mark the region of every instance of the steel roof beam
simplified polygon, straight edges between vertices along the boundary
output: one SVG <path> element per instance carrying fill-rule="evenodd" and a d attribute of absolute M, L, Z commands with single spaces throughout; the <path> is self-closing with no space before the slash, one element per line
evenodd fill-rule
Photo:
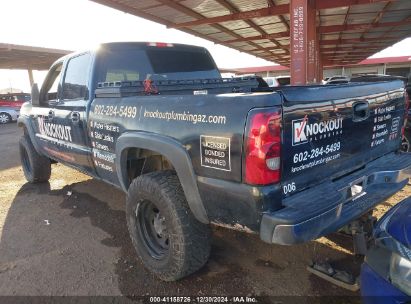
<path fill-rule="evenodd" d="M 347 54 L 347 52 L 334 52 L 326 53 L 328 52 L 323 53 L 322 52 L 323 56 L 332 57 L 344 57 L 345 55 L 358 55 L 367 54 L 371 54 L 378 51 L 378 49 L 371 49 L 367 50 L 354 50 L 350 52 Z"/>
<path fill-rule="evenodd" d="M 204 16 L 179 3 L 169 0 L 156 0 L 159 2 L 178 11 L 197 19 L 203 20 L 207 19 Z M 226 34 L 234 37 L 238 39 L 243 37 L 234 32 L 230 31 L 223 26 L 218 24 L 214 24 L 213 27 Z M 251 41 L 250 40 L 249 44 L 259 50 L 264 51 L 266 56 L 270 56 L 272 54 L 268 52 L 267 53 L 266 49 L 255 43 Z M 173 28 L 177 24 L 173 24 L 172 26 L 168 26 Z M 261 54 L 260 54 L 256 56 L 258 56 L 265 57 Z M 219 41 L 215 43 L 222 43 Z M 240 49 L 241 52 L 245 51 Z M 211 40 L 208 38 L 204 38 L 209 40 Z M 274 57 L 278 58 L 278 57 L 274 55 Z"/>
<path fill-rule="evenodd" d="M 257 40 L 266 40 L 284 38 L 289 38 L 290 36 L 290 32 L 286 31 L 288 32 L 282 32 L 270 34 L 258 35 L 260 36 L 244 37 L 230 40 L 224 41 L 227 43 L 241 42 L 245 42 Z"/>
<path fill-rule="evenodd" d="M 170 28 L 179 28 L 180 30 L 222 45 L 266 59 L 282 63 L 290 60 L 290 53 L 285 50 L 292 46 L 288 43 L 291 34 L 289 29 L 291 25 L 284 15 L 289 14 L 290 10 L 290 4 L 280 4 L 275 0 L 265 0 L 265 8 L 242 12 L 231 1 L 216 0 L 219 4 L 226 8 L 228 15 L 220 16 L 214 18 L 227 18 L 227 21 L 243 20 L 249 29 L 255 31 L 255 36 L 245 37 L 219 22 L 213 24 L 213 18 L 209 18 L 192 8 L 185 5 L 185 1 L 167 0 L 158 0 L 155 4 L 139 9 L 126 3 L 133 1 L 113 0 L 91 0 L 165 25 Z M 343 26 L 335 25 L 318 27 L 319 34 L 325 34 L 322 38 L 328 38 L 327 33 L 332 33 L 357 31 L 359 35 L 363 32 L 374 28 L 372 38 L 361 38 L 345 39 L 340 35 L 341 39 L 323 40 L 319 41 L 322 46 L 331 45 L 336 45 L 335 49 L 340 50 L 345 48 L 339 45 L 351 43 L 355 46 L 359 43 L 365 48 L 378 46 L 385 47 L 405 37 L 406 33 L 399 33 L 405 31 L 406 27 L 398 27 L 404 25 L 411 24 L 411 18 L 401 21 L 380 23 L 384 14 L 379 12 L 373 24 L 348 24 Z M 311 6 L 318 11 L 331 8 L 346 7 L 384 2 L 399 2 L 396 0 L 309 0 Z M 218 38 L 203 33 L 193 25 L 189 27 L 184 27 L 184 23 L 178 24 L 159 13 L 154 9 L 164 10 L 164 6 L 169 7 L 170 15 L 176 15 L 175 10 L 192 18 L 190 22 L 197 22 L 198 25 L 207 24 L 214 29 L 210 34 L 227 34 Z M 277 16 L 274 20 L 277 27 L 281 24 L 280 32 L 268 34 L 264 28 L 252 20 L 255 18 L 268 17 Z M 381 37 L 374 38 L 377 31 L 385 34 Z M 390 27 L 397 27 L 395 32 L 389 33 Z M 281 49 L 281 53 L 271 52 L 269 51 Z M 321 48 L 321 51 L 330 52 L 328 48 Z M 275 45 L 268 46 L 268 41 L 272 41 Z M 389 12 L 398 10 L 389 8 Z M 251 8 L 253 1 L 249 0 Z M 259 40 L 266 40 L 267 44 L 263 41 L 257 42 Z M 147 8 L 155 10 L 146 11 Z M 366 13 L 367 7 L 362 13 Z M 368 46 L 361 43 L 368 43 Z M 242 42 L 245 44 L 235 44 Z M 384 12 L 387 11 L 386 6 Z"/>
<path fill-rule="evenodd" d="M 322 48 L 321 51 L 324 52 L 337 51 L 335 50 L 344 51 L 354 51 L 359 50 L 364 51 L 364 49 L 365 48 L 357 47 L 340 47 L 336 46 L 338 47 L 328 48 Z M 365 50 L 369 50 L 380 49 L 380 47 L 378 46 L 369 46 L 371 47 L 367 47 Z"/>
<path fill-rule="evenodd" d="M 106 6 L 111 7 L 124 12 L 149 20 L 162 24 L 170 28 L 172 28 L 174 24 L 167 20 L 157 16 L 147 13 L 135 8 L 132 8 L 128 6 L 123 4 L 115 3 L 110 0 L 92 0 L 92 1 Z M 218 44 L 234 49 L 241 52 L 247 52 L 239 47 L 233 46 L 229 44 L 224 41 L 215 39 L 208 36 L 200 33 L 188 28 L 179 29 L 184 32 L 201 38 L 212 42 Z M 215 26 L 220 32 L 223 30 L 223 32 L 231 36 L 238 37 L 242 37 L 238 35 L 230 32 L 223 27 L 219 27 Z M 253 54 L 253 55 L 263 59 L 267 57 L 268 53 L 264 56 L 260 54 Z M 276 57 L 272 60 L 281 60 L 281 57 Z M 252 45 L 255 46 L 255 44 Z"/>
<path fill-rule="evenodd" d="M 363 30 L 368 29 L 374 28 L 391 27 L 395 27 L 403 25 L 411 24 L 411 17 L 404 20 L 396 22 L 389 22 L 373 24 L 366 23 L 362 24 L 333 25 L 327 26 L 322 26 L 318 27 L 319 34 L 324 34 L 345 31 Z M 249 41 L 265 39 L 269 39 L 270 36 L 277 38 L 288 38 L 290 34 L 289 32 L 278 32 L 278 33 L 263 35 L 241 38 L 225 41 L 226 43 Z M 346 39 L 354 41 L 356 39 Z M 364 38 L 366 42 L 366 40 L 371 38 Z"/>
<path fill-rule="evenodd" d="M 284 4 L 282 5 L 274 6 L 270 6 L 266 8 L 248 11 L 242 12 L 238 12 L 227 15 L 220 16 L 214 17 L 198 20 L 181 23 L 175 25 L 175 28 L 191 27 L 194 26 L 219 23 L 224 22 L 230 21 L 247 20 L 249 19 L 287 14 L 289 13 L 289 4 Z"/>
<path fill-rule="evenodd" d="M 223 22 L 243 20 L 248 20 L 253 18 L 257 18 L 275 16 L 281 16 L 283 22 L 287 23 L 282 15 L 289 14 L 289 4 L 275 5 L 277 6 L 270 5 L 266 8 L 259 9 L 241 12 L 234 12 L 230 14 L 215 17 L 205 18 L 198 20 L 191 21 L 177 24 L 172 27 L 179 29 L 180 28 L 196 26 L 201 25 L 214 24 Z M 355 5 L 375 3 L 378 2 L 383 2 L 396 1 L 394 0 L 336 0 L 332 1 L 328 0 L 316 0 L 316 9 L 325 9 L 342 7 Z M 160 0 L 161 3 L 168 2 L 172 1 L 166 0 Z M 223 5 L 220 1 L 216 1 L 222 5 Z"/>
<path fill-rule="evenodd" d="M 215 1 L 226 8 L 232 12 L 238 13 L 240 12 L 230 1 L 222 0 L 213 0 Z M 252 28 L 261 35 L 267 34 L 265 31 L 251 20 L 244 20 L 244 21 L 248 26 Z M 288 48 L 284 47 L 278 43 L 275 39 L 272 38 L 271 41 L 275 46 L 285 51 L 285 53 L 289 53 L 289 52 Z"/>
<path fill-rule="evenodd" d="M 383 42 L 380 38 L 366 38 L 348 39 L 344 39 L 324 40 L 320 41 L 320 45 L 322 46 L 329 45 L 348 44 L 353 44 L 360 43 L 365 42 L 363 43 L 383 44 L 386 42 L 390 41 L 394 41 L 399 39 L 399 37 L 385 37 Z"/>
<path fill-rule="evenodd" d="M 392 2 L 387 2 L 384 7 L 383 10 L 380 11 L 374 19 L 372 23 L 373 24 L 377 24 L 380 22 L 384 15 L 389 9 L 389 8 L 392 4 Z M 371 28 L 369 29 L 364 31 L 361 35 L 360 39 L 364 38 L 365 35 L 369 32 Z M 350 50 L 346 52 L 346 55 L 348 55 L 352 53 L 352 51 Z M 379 50 L 374 48 L 373 52 L 379 52 L 377 51 Z M 373 49 L 368 47 L 369 51 Z"/>
<path fill-rule="evenodd" d="M 350 60 L 362 60 L 366 59 L 367 56 L 368 58 L 367 54 L 351 54 L 353 55 L 339 56 L 325 56 L 326 59 L 331 60 L 337 61 L 337 60 L 341 61 L 345 59 Z M 368 53 L 369 55 L 372 53 Z"/>
<path fill-rule="evenodd" d="M 290 27 L 287 21 L 283 15 L 278 15 L 278 17 L 282 23 L 286 28 L 289 32 Z M 273 7 L 277 6 L 277 5 L 274 0 L 267 0 L 267 2 L 269 6 L 269 7 Z"/>
<path fill-rule="evenodd" d="M 320 64 L 319 59 L 319 45 L 317 42 L 318 37 L 316 30 L 316 10 L 311 0 L 290 0 L 290 11 L 292 12 L 290 15 L 290 31 L 291 35 L 290 40 L 290 51 L 291 55 L 290 64 L 291 85 L 302 85 L 319 82 L 320 78 L 318 65 Z"/>
<path fill-rule="evenodd" d="M 392 2 L 397 0 L 331 0 L 333 1 L 327 0 L 316 0 L 316 9 L 318 10 L 322 9 L 326 9 L 342 7 L 347 7 L 357 5 L 370 4 L 382 2 Z"/>
<path fill-rule="evenodd" d="M 388 27 L 395 27 L 404 25 L 411 24 L 411 17 L 404 20 L 395 22 L 388 22 L 372 24 L 368 23 L 358 24 L 334 25 L 328 26 L 320 26 L 319 29 L 319 33 L 321 34 L 337 32 L 346 31 L 364 30 L 368 30 L 373 28 Z"/>

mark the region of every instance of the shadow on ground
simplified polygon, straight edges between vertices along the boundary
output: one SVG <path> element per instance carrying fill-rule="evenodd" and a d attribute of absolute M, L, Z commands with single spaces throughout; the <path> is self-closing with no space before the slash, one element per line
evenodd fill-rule
<path fill-rule="evenodd" d="M 0 163 L 0 171 L 14 167 L 20 165 L 19 152 L 19 147 L 16 143 L 16 136 L 20 137 L 20 133 L 18 129 L 17 124 L 13 122 L 8 124 L 0 124 L 0 137 L 1 141 L 0 148 L 0 154 L 1 158 Z M 8 156 L 14 156 L 12 157 L 6 157 Z"/>
<path fill-rule="evenodd" d="M 16 195 L 7 214 L 0 241 L 0 281 L 5 282 L 0 288 L 0 294 L 61 295 L 126 295 L 130 297 L 145 295 L 250 295 L 268 296 L 289 295 L 299 296 L 304 295 L 352 296 L 356 294 L 337 288 L 307 273 L 305 267 L 313 259 L 328 257 L 342 265 L 348 264 L 357 269 L 360 263 L 355 257 L 318 242 L 289 247 L 268 245 L 261 242 L 257 235 L 249 235 L 220 228 L 214 228 L 212 253 L 209 261 L 205 267 L 195 274 L 178 282 L 164 283 L 145 270 L 137 258 L 129 238 L 125 221 L 124 204 L 124 193 L 95 179 L 67 185 L 60 189 L 50 189 L 50 184 L 24 184 Z"/>

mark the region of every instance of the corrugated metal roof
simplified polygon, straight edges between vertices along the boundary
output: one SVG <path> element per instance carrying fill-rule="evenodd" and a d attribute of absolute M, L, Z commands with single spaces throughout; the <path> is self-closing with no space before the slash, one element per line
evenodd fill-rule
<path fill-rule="evenodd" d="M 289 15 L 288 10 L 289 0 L 153 0 L 92 0 L 92 1 L 121 10 L 128 13 L 163 24 L 169 27 L 178 29 L 200 37 L 256 56 L 264 59 L 282 64 L 288 65 L 290 60 L 289 43 Z M 356 63 L 385 48 L 411 35 L 411 0 L 315 0 L 318 8 L 317 15 L 321 49 L 324 63 L 329 64 L 349 64 Z M 267 13 L 267 9 L 277 9 L 277 14 Z"/>
<path fill-rule="evenodd" d="M 48 70 L 52 63 L 61 57 L 70 53 L 71 51 L 38 47 L 27 46 L 11 44 L 0 43 L 0 69 L 23 69 L 44 70 Z"/>

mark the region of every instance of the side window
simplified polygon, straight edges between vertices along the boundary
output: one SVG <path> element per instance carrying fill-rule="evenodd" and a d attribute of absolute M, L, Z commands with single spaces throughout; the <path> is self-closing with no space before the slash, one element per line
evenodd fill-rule
<path fill-rule="evenodd" d="M 53 67 L 52 68 L 49 72 L 42 87 L 40 94 L 40 103 L 42 103 L 46 105 L 50 102 L 55 102 L 58 98 L 58 97 L 60 78 L 63 63 L 59 63 Z"/>
<path fill-rule="evenodd" d="M 88 98 L 88 81 L 89 71 L 91 60 L 91 54 L 87 53 L 76 57 L 72 58 L 68 63 L 63 84 L 62 95 L 62 100 L 83 100 Z"/>

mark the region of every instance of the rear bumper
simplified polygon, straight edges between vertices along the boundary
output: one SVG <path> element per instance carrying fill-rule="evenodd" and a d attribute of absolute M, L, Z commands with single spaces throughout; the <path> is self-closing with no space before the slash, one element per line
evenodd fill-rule
<path fill-rule="evenodd" d="M 261 239 L 266 242 L 287 245 L 306 242 L 336 231 L 345 225 L 354 220 L 397 192 L 406 185 L 411 174 L 411 153 L 391 153 L 369 163 L 365 168 L 355 172 L 336 181 L 323 183 L 316 187 L 308 189 L 283 200 L 284 208 L 271 213 L 264 213 L 261 221 L 260 234 Z M 349 194 L 352 185 L 356 185 L 361 182 L 363 187 L 363 192 L 353 198 Z"/>

